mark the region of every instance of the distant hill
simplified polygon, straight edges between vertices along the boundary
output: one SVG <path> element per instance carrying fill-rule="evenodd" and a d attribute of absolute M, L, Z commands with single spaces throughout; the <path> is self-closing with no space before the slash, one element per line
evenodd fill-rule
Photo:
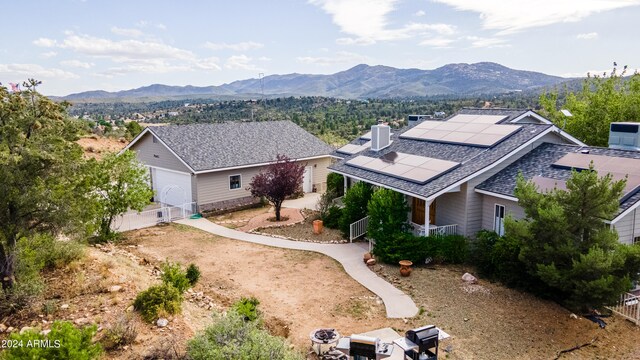
<path fill-rule="evenodd" d="M 264 96 L 318 96 L 359 99 L 368 98 L 421 97 L 427 96 L 450 95 L 471 96 L 481 94 L 499 94 L 516 91 L 527 91 L 550 87 L 570 79 L 535 72 L 511 69 L 496 63 L 483 62 L 472 64 L 449 64 L 433 70 L 401 69 L 381 65 L 373 66 L 362 64 L 341 72 L 329 75 L 292 74 L 280 75 L 271 75 L 263 78 Z M 218 98 L 224 99 L 256 97 L 261 96 L 261 87 L 260 78 L 236 81 L 218 86 L 197 87 L 193 86 L 172 86 L 156 84 L 135 89 L 115 92 L 93 91 L 71 94 L 60 99 L 72 101 L 84 100 L 117 101 L 147 98 L 155 100 L 188 96 Z"/>

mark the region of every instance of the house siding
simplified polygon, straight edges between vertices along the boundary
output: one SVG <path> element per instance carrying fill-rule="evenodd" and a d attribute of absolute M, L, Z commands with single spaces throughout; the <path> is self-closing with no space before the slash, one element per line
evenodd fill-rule
<path fill-rule="evenodd" d="M 467 184 L 463 184 L 458 192 L 445 193 L 436 199 L 436 225 L 442 226 L 445 225 L 458 224 L 457 230 L 459 234 L 465 234 L 466 232 L 467 215 L 465 210 L 466 206 L 466 190 Z"/>
<path fill-rule="evenodd" d="M 516 202 L 509 200 L 487 195 L 482 195 L 482 223 L 481 228 L 487 230 L 494 231 L 494 213 L 496 204 L 503 205 L 505 208 L 505 215 L 517 220 L 525 217 L 524 211 Z"/>
<path fill-rule="evenodd" d="M 136 143 L 132 145 L 130 149 L 136 152 L 138 160 L 144 164 L 155 167 L 178 171 L 188 173 L 192 172 L 187 167 L 160 142 L 153 143 L 153 134 L 147 131 Z"/>
<path fill-rule="evenodd" d="M 462 227 L 465 231 L 460 233 L 468 237 L 474 237 L 477 232 L 484 227 L 483 218 L 484 218 L 483 203 L 483 195 L 475 192 L 475 187 L 505 168 L 543 143 L 568 143 L 556 133 L 550 132 L 535 142 L 521 150 L 497 166 L 479 176 L 472 179 L 466 184 L 466 222 Z"/>
<path fill-rule="evenodd" d="M 242 169 L 228 170 L 208 173 L 198 174 L 195 181 L 196 197 L 199 205 L 205 209 L 209 208 L 230 207 L 234 207 L 238 199 L 241 204 L 253 201 L 250 191 L 246 190 L 252 178 L 259 173 L 262 167 L 251 167 Z M 330 157 L 297 162 L 301 165 L 312 166 L 313 168 L 312 172 L 313 184 L 317 191 L 322 191 L 326 190 L 326 176 L 328 172 L 327 167 L 331 161 Z M 233 175 L 241 175 L 241 187 L 238 189 L 229 189 L 229 177 Z"/>
<path fill-rule="evenodd" d="M 637 209 L 635 209 L 613 225 L 618 234 L 620 242 L 626 244 L 633 244 L 634 238 L 640 236 L 640 211 Z"/>

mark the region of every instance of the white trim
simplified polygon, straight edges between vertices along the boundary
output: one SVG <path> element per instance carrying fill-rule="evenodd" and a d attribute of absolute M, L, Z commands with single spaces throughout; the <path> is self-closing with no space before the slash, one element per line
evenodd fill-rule
<path fill-rule="evenodd" d="M 518 116 L 509 122 L 512 123 L 516 123 L 525 118 L 526 117 L 530 116 L 540 121 L 544 124 L 554 125 L 553 124 L 550 120 L 549 120 L 542 116 L 531 110 L 527 110 L 526 112 Z"/>
<path fill-rule="evenodd" d="M 507 200 L 511 201 L 518 202 L 518 199 L 515 197 L 507 195 L 497 193 L 479 189 L 474 189 L 474 191 L 481 194 L 490 196 Z"/>
<path fill-rule="evenodd" d="M 607 222 L 606 220 L 605 223 L 614 224 L 616 223 L 627 215 L 631 212 L 639 207 L 640 207 L 640 201 L 638 201 L 630 207 L 614 218 L 614 219 Z"/>
<path fill-rule="evenodd" d="M 228 176 L 229 178 L 229 190 L 231 191 L 238 190 L 242 189 L 242 174 L 233 174 Z M 231 177 L 233 177 L 234 176 L 239 176 L 240 178 L 240 186 L 237 188 L 231 188 Z"/>
<path fill-rule="evenodd" d="M 561 136 L 573 142 L 578 145 L 583 146 L 589 146 L 576 138 L 572 136 L 566 132 L 554 125 L 555 131 L 557 133 Z"/>
<path fill-rule="evenodd" d="M 142 164 L 145 166 L 149 168 L 152 168 L 175 173 L 187 175 L 192 175 L 191 173 L 187 172 L 180 171 L 164 168 L 152 165 Z"/>
<path fill-rule="evenodd" d="M 246 165 L 212 169 L 208 170 L 203 170 L 194 172 L 196 175 L 206 173 L 217 172 L 231 170 L 248 168 L 255 167 L 266 166 L 275 163 L 275 161 L 271 161 L 273 162 L 259 163 Z M 290 159 L 295 162 L 318 159 L 329 157 L 332 157 L 329 155 L 319 155 L 321 156 L 307 157 L 308 158 Z"/>
<path fill-rule="evenodd" d="M 149 132 L 156 138 L 157 138 L 160 143 L 172 154 L 193 173 L 196 173 L 194 169 L 189 165 L 169 147 L 169 146 L 148 127 L 147 127 L 135 138 L 121 151 L 121 153 L 126 150 L 127 150 L 136 142 L 141 138 L 143 134 Z"/>
<path fill-rule="evenodd" d="M 148 127 L 145 127 L 142 132 L 140 132 L 137 136 L 133 138 L 129 144 L 118 153 L 120 154 L 127 150 L 134 144 L 145 134 L 150 131 Z"/>
<path fill-rule="evenodd" d="M 503 162 L 510 158 L 515 154 L 529 146 L 552 131 L 554 127 L 550 127 L 550 128 L 542 132 L 532 139 L 525 143 L 520 146 L 508 154 L 502 157 L 498 160 L 483 168 L 474 173 L 473 173 L 449 186 L 444 188 L 428 197 L 427 200 L 432 200 L 449 191 L 449 190 L 461 185 L 478 176 L 492 169 Z"/>
<path fill-rule="evenodd" d="M 385 185 L 362 178 L 349 174 L 336 170 L 327 168 L 331 172 L 332 172 L 354 179 L 368 183 L 377 186 L 398 192 L 407 195 L 421 199 L 426 201 L 428 199 L 423 196 L 406 191 Z"/>

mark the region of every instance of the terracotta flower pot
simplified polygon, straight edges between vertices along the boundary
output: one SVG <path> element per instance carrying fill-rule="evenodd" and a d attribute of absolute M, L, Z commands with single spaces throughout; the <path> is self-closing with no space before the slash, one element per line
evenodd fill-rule
<path fill-rule="evenodd" d="M 399 262 L 400 266 L 400 275 L 406 277 L 410 275 L 412 271 L 412 269 L 411 267 L 413 263 L 411 261 L 407 260 L 402 260 Z"/>
<path fill-rule="evenodd" d="M 321 234 L 323 229 L 323 221 L 321 220 L 314 220 L 313 223 L 313 230 L 315 234 Z"/>

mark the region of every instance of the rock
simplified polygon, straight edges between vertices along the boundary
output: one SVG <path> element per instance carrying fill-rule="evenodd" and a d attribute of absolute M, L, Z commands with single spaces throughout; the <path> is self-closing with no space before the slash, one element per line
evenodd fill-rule
<path fill-rule="evenodd" d="M 463 321 L 466 322 L 470 320 L 468 318 L 464 318 Z"/>
<path fill-rule="evenodd" d="M 408 319 L 404 318 L 403 317 L 403 321 L 406 325 L 408 323 Z"/>
<path fill-rule="evenodd" d="M 61 310 L 65 310 L 69 308 L 69 305 L 67 304 L 62 304 L 60 307 Z"/>
<path fill-rule="evenodd" d="M 376 265 L 376 260 L 372 258 L 368 260 L 367 259 L 366 263 L 369 267 L 370 266 Z"/>
<path fill-rule="evenodd" d="M 112 286 L 107 290 L 110 292 L 117 292 L 121 291 L 122 287 L 123 286 L 115 285 L 113 286 Z"/>
<path fill-rule="evenodd" d="M 453 347 L 452 345 L 448 345 L 444 350 L 445 352 L 450 353 L 453 351 Z"/>
<path fill-rule="evenodd" d="M 126 312 L 132 312 L 134 311 L 134 307 L 135 306 L 131 305 L 126 309 Z"/>
<path fill-rule="evenodd" d="M 11 333 L 15 331 L 16 329 L 10 326 L 10 328 L 9 326 L 6 330 L 7 333 Z"/>
<path fill-rule="evenodd" d="M 571 315 L 570 313 L 570 318 L 573 319 L 578 319 L 578 316 L 576 314 L 572 313 Z"/>
<path fill-rule="evenodd" d="M 78 325 L 78 326 L 87 324 L 89 321 L 89 319 L 85 318 L 79 318 L 75 320 L 74 319 L 74 324 Z"/>
<path fill-rule="evenodd" d="M 169 320 L 168 320 L 164 318 L 159 318 L 156 323 L 158 327 L 165 327 L 169 324 Z"/>
<path fill-rule="evenodd" d="M 368 260 L 372 259 L 372 255 L 368 252 L 367 252 L 363 255 L 363 259 L 365 263 L 368 263 Z"/>
<path fill-rule="evenodd" d="M 40 333 L 40 334 L 45 336 L 49 334 L 52 331 L 49 329 L 45 329 L 47 330 L 42 330 Z"/>
<path fill-rule="evenodd" d="M 474 276 L 468 273 L 466 273 L 462 276 L 462 280 L 468 283 L 475 284 L 477 283 L 477 278 Z"/>
<path fill-rule="evenodd" d="M 0 323 L 0 333 L 5 332 L 7 330 L 7 326 L 4 324 Z"/>
<path fill-rule="evenodd" d="M 22 328 L 21 329 L 19 333 L 21 334 L 24 334 L 25 332 L 34 330 L 34 328 L 29 326 L 26 326 Z"/>

